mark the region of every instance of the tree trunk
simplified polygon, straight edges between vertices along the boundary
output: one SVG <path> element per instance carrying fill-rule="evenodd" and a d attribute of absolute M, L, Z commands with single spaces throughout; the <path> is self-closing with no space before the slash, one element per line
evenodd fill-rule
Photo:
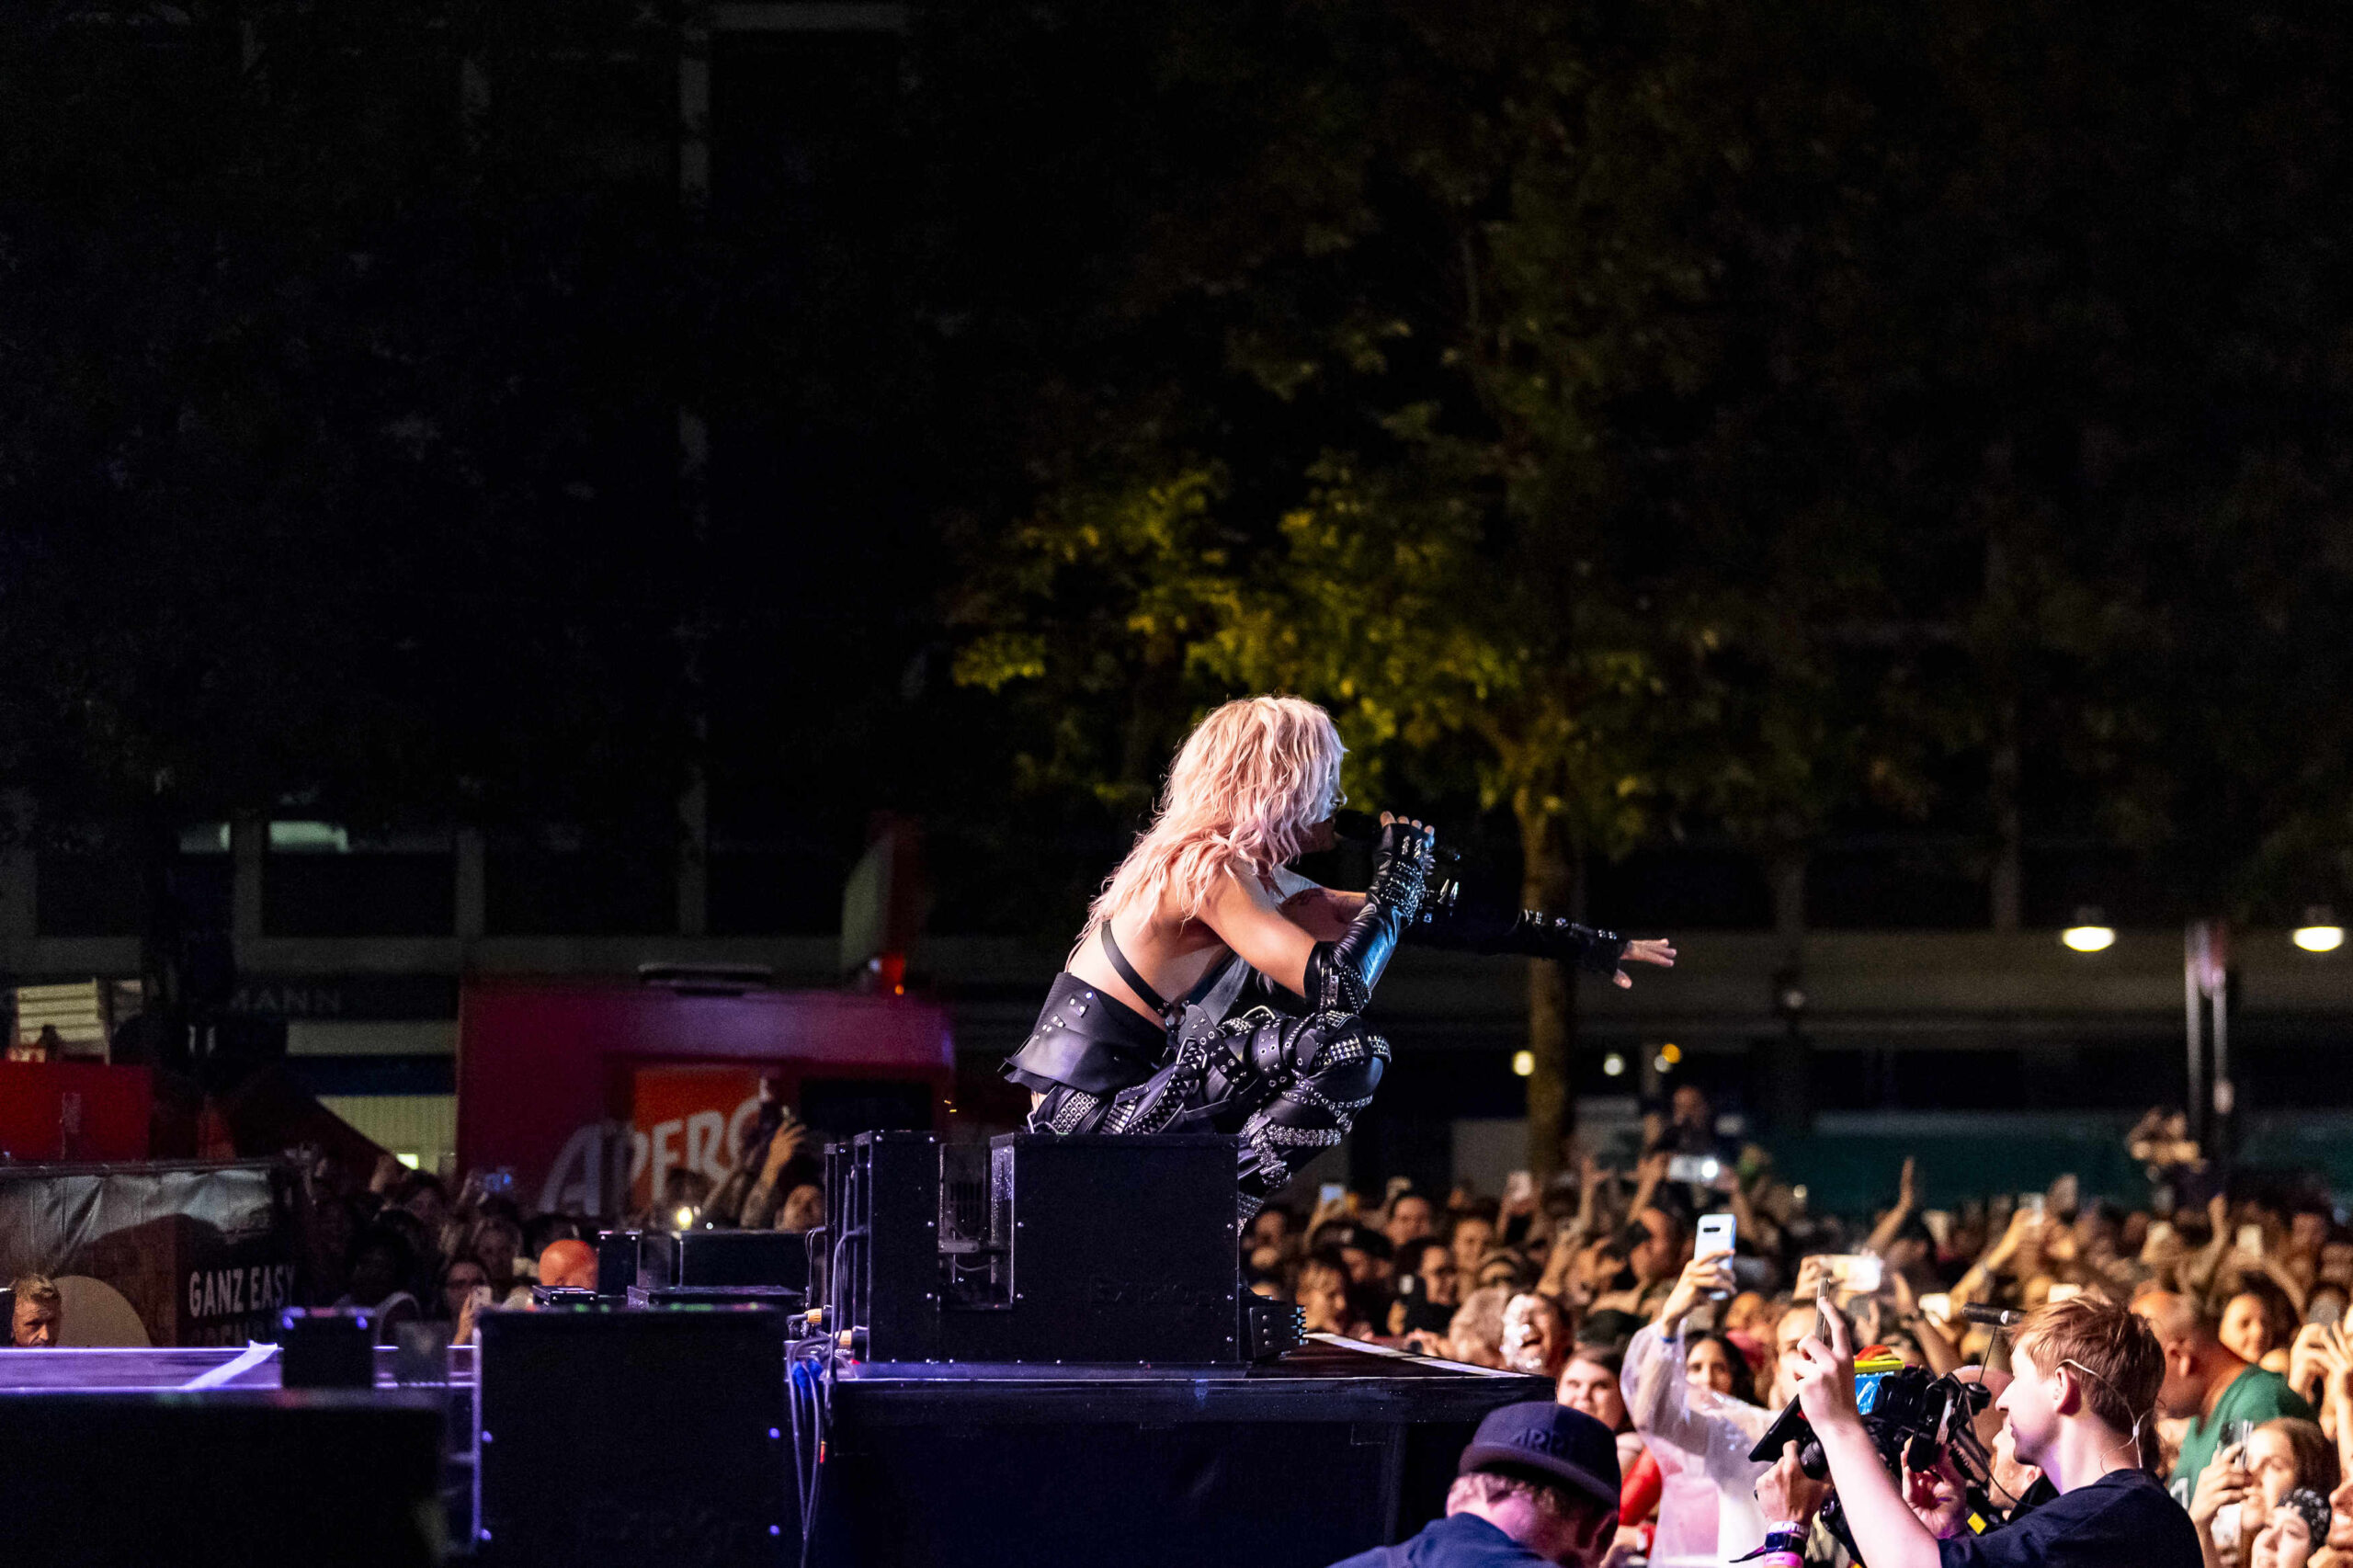
<path fill-rule="evenodd" d="M 1569 1090 L 1569 1064 L 1575 1029 L 1575 978 L 1555 960 L 1529 960 L 1528 968 L 1529 1005 L 1528 1046 L 1534 1064 L 1527 1086 L 1528 1161 L 1540 1185 L 1563 1165 L 1563 1139 L 1574 1129 L 1574 1108 Z M 1516 805 L 1523 853 L 1522 903 L 1529 908 L 1573 914 L 1582 865 L 1560 821 L 1524 797 Z"/>

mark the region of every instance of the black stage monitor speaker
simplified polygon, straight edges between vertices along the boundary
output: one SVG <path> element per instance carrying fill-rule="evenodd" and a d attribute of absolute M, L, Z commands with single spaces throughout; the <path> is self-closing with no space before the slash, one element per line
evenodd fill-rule
<path fill-rule="evenodd" d="M 677 1284 L 677 1232 L 617 1230 L 601 1233 L 597 1244 L 598 1266 L 597 1294 L 616 1300 L 623 1298 L 631 1288 L 649 1289 Z"/>
<path fill-rule="evenodd" d="M 202 1568 L 300 1563 L 323 1568 L 426 1568 L 442 1561 L 440 1476 L 444 1413 L 430 1394 L 222 1390 L 163 1394 L 17 1393 L 0 1398 L 0 1537 L 7 1561 L 52 1568 L 119 1568 L 127 1563 Z"/>
<path fill-rule="evenodd" d="M 374 1318 L 371 1312 L 295 1308 L 280 1313 L 280 1381 L 285 1388 L 370 1388 L 374 1381 Z"/>
<path fill-rule="evenodd" d="M 713 1230 L 683 1231 L 676 1236 L 676 1285 L 690 1287 L 767 1286 L 805 1290 L 808 1275 L 808 1245 L 802 1234 L 778 1231 Z"/>
<path fill-rule="evenodd" d="M 565 1568 L 690 1568 L 697 1564 L 780 1565 L 798 1562 L 800 1546 L 784 1394 L 784 1316 L 761 1306 L 661 1311 L 560 1310 L 483 1314 L 479 1325 L 478 1552 L 485 1564 L 559 1564 Z"/>
<path fill-rule="evenodd" d="M 1214 1135 L 1057 1138 L 1012 1133 L 981 1144 L 942 1144 L 931 1133 L 868 1133 L 827 1149 L 827 1243 L 839 1256 L 828 1324 L 855 1332 L 854 1347 L 866 1359 L 889 1362 L 972 1361 L 1207 1365 L 1247 1360 L 1238 1278 L 1237 1141 Z"/>

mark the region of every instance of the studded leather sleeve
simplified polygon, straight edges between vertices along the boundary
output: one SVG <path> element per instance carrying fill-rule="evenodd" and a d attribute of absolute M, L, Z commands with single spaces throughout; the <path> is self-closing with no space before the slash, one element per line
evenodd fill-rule
<path fill-rule="evenodd" d="M 1376 869 L 1363 905 L 1339 941 L 1316 943 L 1310 955 L 1305 980 L 1307 1001 L 1319 1011 L 1351 1017 L 1363 1009 L 1414 914 L 1422 903 L 1434 857 L 1434 837 L 1427 830 L 1393 821 L 1385 827 Z"/>
<path fill-rule="evenodd" d="M 1618 932 L 1591 927 L 1538 910 L 1514 909 L 1488 889 L 1466 885 L 1463 880 L 1449 876 L 1427 888 L 1405 927 L 1404 937 L 1416 945 L 1491 955 L 1514 954 L 1564 961 L 1586 972 L 1607 976 L 1616 971 L 1627 948 L 1628 939 Z"/>

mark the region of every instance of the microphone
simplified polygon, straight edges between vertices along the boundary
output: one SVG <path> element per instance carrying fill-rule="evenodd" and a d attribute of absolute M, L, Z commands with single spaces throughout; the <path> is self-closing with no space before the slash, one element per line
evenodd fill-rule
<path fill-rule="evenodd" d="M 1378 846 L 1382 835 L 1382 825 L 1377 816 L 1361 811 L 1344 809 L 1334 812 L 1333 830 L 1336 837 L 1369 846 Z M 1434 858 L 1439 864 L 1452 864 L 1460 859 L 1460 852 L 1441 842 L 1434 846 Z"/>
<path fill-rule="evenodd" d="M 1962 1313 L 1966 1320 L 1973 1324 L 1989 1326 L 2010 1327 L 2024 1322 L 2027 1314 L 2017 1311 L 1971 1303 L 1962 1308 Z"/>

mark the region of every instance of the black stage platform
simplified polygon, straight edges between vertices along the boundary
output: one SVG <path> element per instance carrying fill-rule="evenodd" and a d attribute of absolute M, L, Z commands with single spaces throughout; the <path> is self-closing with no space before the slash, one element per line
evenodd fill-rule
<path fill-rule="evenodd" d="M 457 1351 L 440 1384 L 399 1381 L 393 1352 L 380 1352 L 373 1392 L 282 1392 L 272 1350 L 0 1350 L 0 1474 L 100 1477 L 116 1510 L 152 1508 L 158 1464 L 221 1499 L 201 1515 L 225 1562 L 249 1526 L 250 1562 L 276 1561 L 294 1493 L 346 1495 L 349 1519 L 373 1518 L 421 1486 L 444 1503 L 448 1551 L 492 1563 L 800 1562 L 799 1517 L 787 1443 L 744 1416 L 767 1392 L 679 1378 L 676 1349 L 650 1355 L 681 1320 L 717 1314 L 615 1312 L 600 1326 L 560 1313 L 501 1314 L 481 1356 Z M 854 1364 L 836 1382 L 810 1562 L 861 1568 L 881 1564 L 1170 1565 L 1236 1561 L 1258 1568 L 1309 1568 L 1407 1534 L 1440 1511 L 1456 1457 L 1479 1418 L 1498 1404 L 1551 1395 L 1545 1382 L 1322 1336 L 1273 1363 L 1209 1368 Z M 380 1530 L 349 1557 L 308 1553 L 309 1562 L 409 1562 L 408 1537 Z M 93 1561 L 68 1550 L 45 1563 Z M 160 1506 L 188 1517 L 185 1497 Z"/>
<path fill-rule="evenodd" d="M 1409 1534 L 1440 1512 L 1458 1455 L 1481 1417 L 1502 1403 L 1552 1396 L 1545 1381 L 1403 1355 L 1359 1343 L 1318 1335 L 1273 1364 L 1212 1369 L 864 1364 L 837 1391 L 835 1437 L 816 1508 L 818 1557 L 828 1563 L 1250 1564 L 1252 1568 L 1309 1568 Z"/>
<path fill-rule="evenodd" d="M 472 1353 L 453 1351 L 438 1381 L 402 1384 L 397 1353 L 380 1349 L 373 1390 L 285 1390 L 276 1346 L 239 1348 L 0 1349 L 0 1533 L 12 1557 L 57 1568 L 137 1563 L 185 1565 L 286 1563 L 425 1568 L 472 1533 Z"/>

